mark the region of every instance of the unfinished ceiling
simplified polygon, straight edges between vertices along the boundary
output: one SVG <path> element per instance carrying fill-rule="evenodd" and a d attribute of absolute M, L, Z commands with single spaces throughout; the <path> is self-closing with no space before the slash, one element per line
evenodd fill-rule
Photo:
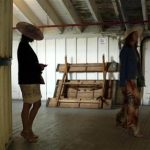
<path fill-rule="evenodd" d="M 122 31 L 135 24 L 139 24 L 143 26 L 146 31 L 150 29 L 149 25 L 150 13 L 150 0 L 13 0 L 14 4 L 13 5 L 13 26 L 15 30 L 16 23 L 20 21 L 25 21 L 34 24 L 38 26 L 48 35 L 52 34 L 75 33 L 79 34 L 91 32 L 92 33 L 114 33 L 118 34 Z"/>

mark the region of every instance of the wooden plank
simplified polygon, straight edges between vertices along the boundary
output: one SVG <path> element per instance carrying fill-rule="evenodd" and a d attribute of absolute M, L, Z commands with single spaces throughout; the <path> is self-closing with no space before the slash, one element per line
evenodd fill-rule
<path fill-rule="evenodd" d="M 95 88 L 102 88 L 103 87 L 102 84 L 95 84 L 97 83 L 93 84 L 91 84 L 85 83 L 87 84 L 79 83 L 72 83 L 66 82 L 68 83 L 64 83 L 64 85 L 69 85 L 71 87 L 84 87 L 82 88 L 86 87 L 84 88 L 90 88 L 91 90 Z"/>
<path fill-rule="evenodd" d="M 78 108 L 79 106 L 79 104 L 77 103 L 60 103 L 60 107 L 67 108 Z"/>
<path fill-rule="evenodd" d="M 70 92 L 71 93 L 74 95 L 75 98 L 75 92 L 76 94 L 78 90 L 79 91 L 92 92 L 93 91 L 95 96 L 94 97 L 102 95 L 102 90 L 103 80 L 69 80 L 65 83 L 63 83 L 68 85 L 66 93 L 67 93 L 67 96 Z M 60 90 L 60 87 L 62 83 L 62 80 L 58 80 L 56 86 L 54 97 L 57 97 Z M 109 88 L 106 90 L 108 90 L 112 87 L 110 86 L 106 87 Z M 107 82 L 105 83 L 109 83 L 111 81 L 107 80 L 106 80 Z M 114 81 L 112 82 L 116 84 L 116 81 Z M 115 88 L 114 85 L 113 88 Z M 110 95 L 112 95 L 111 93 Z"/>
<path fill-rule="evenodd" d="M 100 105 L 98 104 L 85 103 L 84 103 L 81 103 L 80 106 L 80 108 L 98 108 L 96 109 L 100 108 Z"/>
<path fill-rule="evenodd" d="M 101 108 L 102 103 L 103 102 L 98 100 L 92 99 L 87 100 L 73 99 L 64 99 L 66 98 L 59 100 L 59 107 L 73 107 L 78 108 L 76 107 L 87 108 Z M 49 98 L 47 104 L 48 107 L 57 107 L 57 102 L 58 102 L 56 98 Z M 107 103 L 106 105 L 104 102 L 103 107 L 105 109 L 110 109 L 111 107 L 112 100 L 110 99 L 106 99 Z"/>
<path fill-rule="evenodd" d="M 61 102 L 64 103 L 79 103 L 81 101 L 78 99 L 63 99 L 59 100 L 60 104 Z"/>
<path fill-rule="evenodd" d="M 101 103 L 101 101 L 93 99 L 86 100 L 74 99 L 62 99 L 58 101 L 61 103 L 92 103 L 90 104 L 94 103 L 97 104 Z"/>
<path fill-rule="evenodd" d="M 91 100 L 80 100 L 80 103 L 84 103 L 97 104 L 101 104 L 101 101 L 93 99 L 89 99 Z"/>
<path fill-rule="evenodd" d="M 77 98 L 77 89 L 72 88 L 68 88 L 67 95 L 69 98 Z"/>
<path fill-rule="evenodd" d="M 89 91 L 88 89 L 81 89 L 83 90 L 79 90 L 77 96 L 78 99 L 86 99 L 86 100 L 94 98 L 93 97 L 93 91 Z"/>
<path fill-rule="evenodd" d="M 99 63 L 87 64 L 82 63 L 84 64 L 68 64 L 69 67 L 68 72 L 98 72 L 103 71 L 103 64 Z M 64 72 L 65 70 L 65 65 L 63 64 L 58 64 L 56 71 L 59 72 Z"/>
<path fill-rule="evenodd" d="M 98 98 L 98 97 L 102 96 L 102 89 L 96 89 L 98 90 L 94 90 L 94 98 Z"/>
<path fill-rule="evenodd" d="M 103 80 L 68 80 L 64 83 L 75 84 L 89 84 L 94 85 L 95 84 L 96 85 L 103 84 Z M 62 82 L 62 80 L 57 80 L 56 86 L 57 84 L 59 86 Z M 108 80 L 107 79 L 107 81 L 108 81 Z"/>
<path fill-rule="evenodd" d="M 69 73 L 74 72 L 102 72 L 104 71 L 104 66 L 103 63 L 92 63 L 88 64 L 90 63 L 84 63 L 86 64 L 82 63 L 81 63 L 79 64 L 68 64 L 68 71 Z M 65 64 L 58 64 L 57 67 L 56 71 L 59 72 L 64 72 L 65 70 Z M 108 72 L 118 72 L 119 70 L 119 65 L 117 62 L 116 70 L 108 70 Z M 104 65 L 106 65 L 105 67 L 108 68 L 109 68 L 111 64 L 112 63 L 108 62 Z"/>
<path fill-rule="evenodd" d="M 56 98 L 53 98 L 50 102 L 49 106 L 54 107 L 81 107 L 80 106 L 83 108 L 105 108 L 103 109 L 111 108 L 112 102 L 112 92 L 115 91 L 111 88 L 115 88 L 114 87 L 112 83 L 115 83 L 116 86 L 116 80 L 106 80 L 106 73 L 104 73 L 104 80 L 68 80 L 63 78 L 63 80 L 58 80 L 56 85 L 55 94 Z M 60 94 L 61 86 L 66 87 L 66 91 L 62 90 L 61 95 Z M 103 92 L 104 92 L 103 85 L 105 81 L 105 87 L 107 92 L 105 92 L 106 94 L 105 96 Z M 103 103 L 103 96 L 105 101 L 106 99 L 106 103 Z M 56 100 L 58 103 L 58 105 L 56 106 Z M 108 99 L 109 97 L 109 101 L 107 101 Z M 66 72 L 68 71 L 67 69 Z M 64 75 L 66 74 L 65 72 Z M 58 98 L 59 95 L 59 100 Z"/>

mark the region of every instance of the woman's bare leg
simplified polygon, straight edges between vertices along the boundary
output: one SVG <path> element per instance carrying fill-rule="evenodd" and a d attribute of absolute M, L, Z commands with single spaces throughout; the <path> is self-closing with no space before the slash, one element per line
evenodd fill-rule
<path fill-rule="evenodd" d="M 28 121 L 29 123 L 29 117 L 30 111 L 32 104 L 27 103 L 23 103 L 23 107 L 21 115 L 23 128 L 23 132 L 25 132 L 29 130 L 29 126 Z"/>
<path fill-rule="evenodd" d="M 32 133 L 32 128 L 33 122 L 41 105 L 41 100 L 40 100 L 37 102 L 33 103 L 33 107 L 31 108 L 29 116 L 29 120 L 28 125 L 29 125 L 29 129 Z"/>

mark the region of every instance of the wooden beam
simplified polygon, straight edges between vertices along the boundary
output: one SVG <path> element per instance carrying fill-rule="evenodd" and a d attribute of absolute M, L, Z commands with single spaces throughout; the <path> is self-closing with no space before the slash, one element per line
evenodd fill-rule
<path fill-rule="evenodd" d="M 101 22 L 102 21 L 101 17 L 100 20 L 99 20 L 97 7 L 95 1 L 96 0 L 87 0 L 84 2 L 86 2 L 89 9 L 92 15 L 96 22 L 100 22 L 99 21 Z"/>
<path fill-rule="evenodd" d="M 43 24 L 40 20 L 33 12 L 24 1 L 25 0 L 13 0 L 14 3 L 20 10 L 31 22 L 32 23 L 35 25 L 42 25 Z"/>
<path fill-rule="evenodd" d="M 58 18 L 57 14 L 54 9 L 48 1 L 49 0 L 37 0 L 37 1 L 43 9 L 47 14 L 49 17 L 51 21 L 52 25 L 56 25 L 59 24 L 59 25 L 63 24 L 63 23 L 59 17 Z M 63 28 L 61 27 L 57 28 L 59 27 L 55 28 L 60 32 L 64 31 L 63 30 Z"/>
<path fill-rule="evenodd" d="M 143 16 L 143 20 L 148 20 L 148 18 L 146 6 L 146 1 L 145 0 L 141 0 L 142 10 Z M 145 29 L 148 30 L 148 25 L 149 24 L 145 23 Z"/>
<path fill-rule="evenodd" d="M 85 0 L 85 2 L 86 2 L 89 9 L 92 15 L 96 22 L 103 22 L 102 18 L 101 18 L 99 14 L 98 16 L 98 8 L 97 8 L 95 0 Z M 102 30 L 102 25 L 100 28 L 101 32 Z"/>
<path fill-rule="evenodd" d="M 23 14 L 23 13 L 13 2 L 13 15 L 17 16 L 17 17 L 20 21 L 24 21 L 30 23 L 32 22 Z"/>
<path fill-rule="evenodd" d="M 116 18 L 118 18 L 119 14 L 119 12 L 116 1 L 112 0 L 111 1 L 114 9 L 115 15 L 116 13 Z M 118 27 L 121 29 L 121 26 Z"/>
<path fill-rule="evenodd" d="M 81 22 L 78 16 L 74 7 L 70 1 L 71 0 L 63 0 L 59 1 L 60 4 L 64 11 L 65 11 L 66 15 L 68 15 L 70 19 L 71 23 L 76 24 L 81 23 Z M 74 27 L 78 33 L 81 33 L 82 27 Z"/>
<path fill-rule="evenodd" d="M 121 14 L 123 21 L 123 22 L 127 22 L 126 16 L 125 15 L 125 11 L 124 13 L 123 8 L 120 0 L 117 0 L 118 4 Z M 128 25 L 126 24 L 124 25 L 126 29 L 128 29 Z"/>
<path fill-rule="evenodd" d="M 111 0 L 112 2 L 113 7 L 116 15 L 118 18 L 119 14 L 119 13 L 116 2 L 117 1 Z"/>

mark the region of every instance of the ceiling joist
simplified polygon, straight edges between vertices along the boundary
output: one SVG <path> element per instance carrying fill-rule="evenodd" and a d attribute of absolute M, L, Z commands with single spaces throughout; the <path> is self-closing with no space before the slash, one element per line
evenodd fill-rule
<path fill-rule="evenodd" d="M 31 22 L 32 23 L 35 25 L 42 25 L 42 23 L 39 19 L 32 11 L 24 1 L 25 0 L 13 0 L 14 3 L 19 9 Z"/>
<path fill-rule="evenodd" d="M 46 35 L 55 34 L 65 33 L 63 34 L 72 33 L 96 33 L 109 31 L 107 32 L 113 32 L 124 31 L 124 29 L 128 29 L 130 27 L 134 24 L 142 24 L 147 31 L 149 27 L 148 22 L 150 15 L 150 0 L 135 0 L 133 1 L 121 0 L 67 0 L 13 0 L 14 4 L 13 5 L 13 28 L 17 22 L 22 21 L 28 22 L 36 25 L 43 29 L 44 32 L 48 34 Z"/>
<path fill-rule="evenodd" d="M 102 19 L 99 13 L 98 13 L 98 9 L 95 0 L 85 0 L 86 3 L 87 3 L 88 8 L 90 11 L 94 19 L 96 22 L 103 22 Z M 101 31 L 102 31 L 102 26 L 100 28 Z M 99 14 L 99 15 L 98 15 Z"/>
<path fill-rule="evenodd" d="M 95 1 L 96 0 L 85 0 L 85 2 L 86 2 L 89 9 L 92 15 L 96 22 L 97 22 L 101 21 L 100 22 L 102 21 L 101 17 L 99 20 L 97 8 Z"/>
<path fill-rule="evenodd" d="M 63 24 L 63 23 L 59 17 L 58 18 L 57 14 L 51 5 L 47 0 L 37 0 L 37 1 L 43 9 L 47 14 L 50 20 L 52 26 L 53 25 L 59 25 Z M 64 31 L 63 30 L 63 28 L 61 27 L 58 28 L 57 26 L 56 29 L 60 32 Z"/>
<path fill-rule="evenodd" d="M 119 16 L 119 13 L 116 2 L 117 1 L 111 0 L 112 2 L 112 6 L 113 4 L 114 11 L 117 17 Z"/>
<path fill-rule="evenodd" d="M 123 22 L 127 22 L 126 16 L 124 11 L 123 10 L 122 4 L 120 0 L 117 0 L 119 8 L 122 18 Z M 128 29 L 128 25 L 126 24 L 124 24 L 125 28 Z"/>
<path fill-rule="evenodd" d="M 70 1 L 71 0 L 63 0 L 59 1 L 60 5 L 63 9 L 65 12 L 65 14 L 69 16 L 70 20 L 71 23 L 74 24 L 80 24 L 81 22 L 75 10 L 75 9 Z M 81 33 L 82 27 L 74 27 L 78 33 Z"/>
<path fill-rule="evenodd" d="M 146 1 L 145 0 L 141 0 L 142 10 L 143 16 L 143 20 L 148 20 L 148 18 L 146 6 Z M 145 23 L 145 24 L 145 28 L 147 31 L 148 27 L 147 23 Z"/>

